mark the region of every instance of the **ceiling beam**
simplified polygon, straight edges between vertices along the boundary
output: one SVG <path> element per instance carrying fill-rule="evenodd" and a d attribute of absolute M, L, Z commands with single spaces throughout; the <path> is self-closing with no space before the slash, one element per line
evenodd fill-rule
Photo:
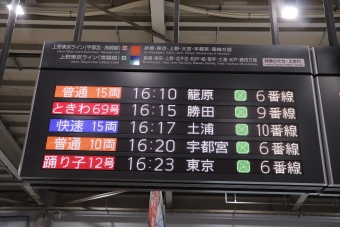
<path fill-rule="evenodd" d="M 19 71 L 22 71 L 23 67 L 22 67 L 20 62 L 17 58 L 17 56 L 16 58 L 13 54 L 11 57 L 13 60 L 16 66 Z"/>
<path fill-rule="evenodd" d="M 12 104 L 0 104 L 0 114 L 5 114 L 28 115 L 30 113 L 31 105 L 31 104 L 20 105 Z"/>
<path fill-rule="evenodd" d="M 21 149 L 7 129 L 4 124 L 0 120 L 0 160 L 3 165 L 8 172 L 17 180 L 21 180 L 21 179 L 18 174 L 18 170 L 21 158 L 22 153 Z M 39 195 L 28 185 L 22 185 L 22 189 L 38 204 L 41 205 L 44 203 L 41 200 Z"/>
<path fill-rule="evenodd" d="M 29 5 L 37 4 L 37 0 L 26 0 L 24 1 L 26 6 Z"/>
<path fill-rule="evenodd" d="M 4 166 L 8 168 L 5 168 L 10 171 L 13 176 L 17 177 L 17 170 L 19 166 L 21 157 L 21 149 L 11 135 L 1 120 L 0 122 L 0 159 Z"/>
<path fill-rule="evenodd" d="M 0 198 L 0 202 L 1 201 L 9 203 L 21 204 L 32 205 L 32 204 L 26 202 L 18 201 L 6 198 Z"/>
<path fill-rule="evenodd" d="M 27 127 L 28 126 L 28 122 L 6 122 L 6 125 L 11 128 L 14 127 Z"/>
<path fill-rule="evenodd" d="M 225 18 L 211 17 L 189 16 L 191 17 L 182 17 L 181 19 L 180 26 L 186 26 L 185 23 L 190 23 L 196 27 L 197 27 L 201 24 L 209 23 L 210 21 L 211 26 L 218 27 L 228 27 L 233 24 L 245 26 L 252 26 L 256 27 L 259 25 L 264 24 L 268 27 L 270 26 L 267 19 L 249 19 L 251 20 Z M 31 29 L 35 24 L 38 29 L 45 29 L 40 25 L 45 25 L 54 28 L 53 26 L 69 26 L 70 31 L 74 29 L 74 20 L 66 18 L 65 19 L 59 18 L 52 19 L 18 19 L 16 22 L 16 29 Z M 293 21 L 289 21 L 286 19 L 279 18 L 279 25 L 280 27 L 284 24 L 301 27 L 306 26 L 314 26 L 315 24 L 318 26 L 326 27 L 326 22 L 325 24 L 324 18 L 317 18 L 313 19 L 307 18 L 300 18 Z M 110 27 L 114 26 L 125 27 L 131 27 L 131 31 L 133 26 L 125 22 L 121 21 L 109 21 L 106 19 L 100 19 L 94 20 L 93 18 L 89 18 L 84 22 L 84 26 L 91 27 Z M 139 25 L 145 27 L 152 27 L 152 21 L 142 21 L 138 22 L 133 22 Z M 7 19 L 3 18 L 0 18 L 0 25 L 6 26 Z M 173 18 L 169 15 L 166 23 L 172 22 Z M 335 18 L 335 22 L 338 23 L 340 22 L 340 18 Z M 17 25 L 25 25 L 25 27 L 21 27 Z M 151 10 L 151 17 L 153 12 Z M 62 29 L 68 29 L 64 27 L 63 27 Z M 48 27 L 44 28 L 48 30 Z M 218 25 L 214 25 L 218 23 Z"/>
<path fill-rule="evenodd" d="M 22 24 L 23 25 L 52 25 L 63 26 L 61 25 L 68 26 L 74 26 L 74 20 L 29 20 L 21 19 L 16 21 L 16 25 Z M 122 21 L 84 21 L 84 26 L 132 26 L 126 22 Z M 152 23 L 148 22 L 134 22 L 137 24 L 141 26 L 150 27 Z M 5 19 L 0 19 L 0 24 L 5 24 L 7 20 Z"/>
<path fill-rule="evenodd" d="M 297 196 L 292 196 L 294 206 L 293 206 L 292 210 L 294 211 L 298 210 L 305 201 L 307 199 L 308 195 L 309 194 L 305 194 Z"/>
<path fill-rule="evenodd" d="M 166 36 L 165 16 L 165 1 L 163 0 L 150 0 L 151 19 L 152 29 L 154 31 L 161 35 Z M 161 39 L 155 36 L 153 36 L 153 42 L 156 43 L 164 43 L 164 40 Z"/>
<path fill-rule="evenodd" d="M 26 134 L 27 133 L 12 133 L 12 135 L 16 138 L 25 138 Z"/>
<path fill-rule="evenodd" d="M 88 197 L 80 199 L 74 200 L 68 202 L 56 204 L 59 205 L 75 204 L 78 203 L 85 202 L 93 200 L 95 200 L 108 197 L 119 194 L 126 192 L 127 191 L 111 191 L 113 192 L 104 193 Z"/>
<path fill-rule="evenodd" d="M 31 104 L 32 102 L 32 96 L 0 96 L 0 101 L 1 105 L 3 103 L 7 103 L 24 104 Z"/>

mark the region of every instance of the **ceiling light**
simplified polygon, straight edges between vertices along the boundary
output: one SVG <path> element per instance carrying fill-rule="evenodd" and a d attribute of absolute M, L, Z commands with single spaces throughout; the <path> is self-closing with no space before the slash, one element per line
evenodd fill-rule
<path fill-rule="evenodd" d="M 282 17 L 288 19 L 293 19 L 297 17 L 298 13 L 298 9 L 296 7 L 292 6 L 287 6 L 283 8 L 282 11 Z"/>
<path fill-rule="evenodd" d="M 10 12 L 12 9 L 12 5 L 10 4 L 8 4 L 7 7 Z"/>
<path fill-rule="evenodd" d="M 19 15 L 23 15 L 24 13 L 24 11 L 22 7 L 20 6 L 22 5 L 17 5 L 16 10 L 16 14 Z"/>
<path fill-rule="evenodd" d="M 17 5 L 16 8 L 16 14 L 19 15 L 23 15 L 24 13 L 23 9 L 21 5 Z M 7 7 L 10 12 L 12 9 L 12 4 L 8 4 Z"/>

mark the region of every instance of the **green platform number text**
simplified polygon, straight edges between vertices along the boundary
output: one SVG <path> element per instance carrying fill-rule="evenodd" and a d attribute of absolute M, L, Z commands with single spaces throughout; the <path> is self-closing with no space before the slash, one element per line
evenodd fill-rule
<path fill-rule="evenodd" d="M 247 136 L 249 133 L 248 125 L 246 124 L 236 124 L 235 131 L 236 129 L 236 134 L 240 136 Z"/>
<path fill-rule="evenodd" d="M 251 169 L 250 168 L 250 162 L 247 160 L 238 160 L 237 163 L 237 171 L 240 173 L 249 173 Z"/>
<path fill-rule="evenodd" d="M 247 99 L 247 92 L 244 90 L 235 90 L 234 93 L 234 97 L 236 101 L 246 101 Z"/>
<path fill-rule="evenodd" d="M 235 107 L 235 116 L 238 118 L 247 118 L 248 116 L 248 114 L 247 107 Z"/>
<path fill-rule="evenodd" d="M 249 143 L 247 142 L 237 142 L 236 145 L 236 150 L 238 154 L 248 154 L 250 152 Z"/>

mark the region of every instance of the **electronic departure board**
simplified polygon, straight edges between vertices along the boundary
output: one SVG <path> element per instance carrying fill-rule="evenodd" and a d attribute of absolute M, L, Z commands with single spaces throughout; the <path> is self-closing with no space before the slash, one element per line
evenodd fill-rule
<path fill-rule="evenodd" d="M 317 74 L 316 81 L 318 92 L 320 112 L 326 159 L 327 163 L 329 180 L 329 187 L 340 187 L 340 167 L 336 161 L 339 160 L 340 156 L 339 150 L 340 144 L 338 137 L 338 131 L 340 127 L 340 122 L 339 118 L 340 112 L 340 60 L 340 48 L 336 47 L 315 47 L 314 50 L 315 67 Z M 324 191 L 333 190 L 335 189 L 327 189 Z"/>
<path fill-rule="evenodd" d="M 112 44 L 119 54 L 119 59 L 130 59 L 131 67 L 120 65 L 109 70 L 86 66 L 84 70 L 80 61 L 73 66 L 71 62 L 77 55 L 70 55 L 66 65 L 66 70 L 61 70 L 66 57 L 63 53 L 57 54 L 64 47 L 54 43 L 46 43 L 44 49 L 31 118 L 20 175 L 26 180 L 41 180 L 52 179 L 61 181 L 70 180 L 114 183 L 127 181 L 132 187 L 142 183 L 156 183 L 163 188 L 169 183 L 175 183 L 187 188 L 189 184 L 197 183 L 204 184 L 206 188 L 213 184 L 228 185 L 263 185 L 263 188 L 275 185 L 310 187 L 320 187 L 326 185 L 324 166 L 318 128 L 313 79 L 310 72 L 308 47 L 291 47 L 281 53 L 285 57 L 275 56 L 270 60 L 276 47 L 262 46 L 268 53 L 258 53 L 248 58 L 253 62 L 248 67 L 254 67 L 252 73 L 241 73 L 242 69 L 239 58 L 234 57 L 234 64 L 224 66 L 231 71 L 239 71 L 238 75 L 221 70 L 207 64 L 207 72 L 202 72 L 193 65 L 187 65 L 186 70 L 176 71 L 176 67 L 161 71 L 141 59 L 142 71 L 131 57 L 136 48 L 135 44 Z M 235 46 L 201 45 L 211 53 L 213 48 L 225 48 L 226 53 L 233 57 L 232 52 L 236 50 L 238 54 L 247 56 L 249 47 Z M 151 49 L 174 48 L 169 44 L 144 44 L 139 46 L 139 50 Z M 50 59 L 44 60 L 46 56 L 62 59 L 50 65 Z M 288 56 L 289 49 L 294 49 L 298 56 Z M 283 67 L 285 74 L 272 73 L 273 69 L 279 72 Z M 193 47 L 195 46 L 182 44 L 179 48 Z M 201 53 L 192 53 L 196 60 Z M 162 57 L 166 59 L 168 55 L 164 50 Z M 289 69 L 294 73 L 288 74 Z M 260 50 L 261 46 L 255 46 Z"/>

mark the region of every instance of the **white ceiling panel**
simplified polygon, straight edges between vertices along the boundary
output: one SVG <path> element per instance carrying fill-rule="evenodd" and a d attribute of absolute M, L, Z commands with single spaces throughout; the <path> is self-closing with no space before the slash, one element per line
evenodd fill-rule
<path fill-rule="evenodd" d="M 199 31 L 181 32 L 180 30 L 179 35 L 179 42 L 182 43 L 202 43 L 211 44 L 215 43 L 215 32 L 205 31 Z M 173 39 L 173 32 L 171 31 L 172 32 L 167 32 L 167 37 L 170 37 L 168 38 Z"/>
<path fill-rule="evenodd" d="M 116 33 L 116 30 L 89 30 L 85 29 L 83 30 L 82 41 L 88 41 L 99 42 L 97 41 L 106 42 L 118 42 L 118 37 Z M 120 32 L 121 34 L 121 31 Z"/>
<path fill-rule="evenodd" d="M 220 32 L 219 38 L 219 42 L 217 43 L 232 44 L 249 44 L 266 45 L 271 44 L 271 37 L 269 32 Z"/>
<path fill-rule="evenodd" d="M 31 67 L 38 68 L 40 63 L 40 58 L 21 58 L 19 59 L 22 66 L 25 67 Z"/>
<path fill-rule="evenodd" d="M 44 41 L 48 40 L 65 41 L 69 41 L 73 40 L 73 34 L 74 30 L 68 29 L 31 29 L 32 37 L 33 35 L 35 39 L 37 44 L 43 44 Z"/>
<path fill-rule="evenodd" d="M 122 30 L 124 31 L 120 31 L 121 42 L 138 42 L 145 43 L 147 42 L 152 43 L 152 35 L 143 31 L 130 31 Z"/>
<path fill-rule="evenodd" d="M 281 32 L 280 35 L 281 44 L 284 45 L 307 45 L 311 47 L 315 46 L 319 46 L 321 40 L 323 35 L 323 32 Z M 327 33 L 326 31 L 322 44 L 322 46 L 328 46 L 328 38 Z M 340 40 L 340 33 L 338 33 L 338 40 Z"/>
<path fill-rule="evenodd" d="M 301 45 L 318 46 L 320 41 L 321 41 L 322 35 L 324 33 L 320 32 L 319 33 L 313 32 L 294 32 L 296 33 L 288 32 L 280 32 L 280 41 L 281 45 Z"/>
<path fill-rule="evenodd" d="M 222 31 L 224 32 L 219 32 L 218 39 L 217 43 L 222 44 L 265 44 L 270 44 L 271 40 L 270 33 L 268 32 L 228 32 Z M 180 43 L 198 43 L 215 44 L 216 40 L 216 31 L 181 31 L 180 34 Z M 167 37 L 172 37 L 173 33 L 171 32 L 167 32 Z M 253 37 L 250 41 L 249 37 Z"/>
<path fill-rule="evenodd" d="M 12 39 L 12 43 L 22 43 L 20 44 L 27 43 L 36 43 L 36 42 L 33 36 L 32 37 L 31 29 L 25 28 L 16 28 L 15 26 L 13 33 Z M 5 33 L 5 28 L 3 27 L 1 28 L 0 29 L 0 34 L 6 34 Z M 4 35 L 1 35 L 1 43 Z"/>

